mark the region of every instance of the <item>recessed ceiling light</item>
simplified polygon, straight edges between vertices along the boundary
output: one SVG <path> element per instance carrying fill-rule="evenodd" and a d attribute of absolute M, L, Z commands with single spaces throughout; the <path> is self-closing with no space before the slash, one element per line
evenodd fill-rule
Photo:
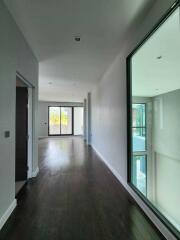
<path fill-rule="evenodd" d="M 81 41 L 81 37 L 79 36 L 75 36 L 74 39 L 76 42 L 80 42 Z"/>
<path fill-rule="evenodd" d="M 160 56 L 157 56 L 158 61 L 159 60 L 162 59 L 162 58 L 161 54 Z"/>

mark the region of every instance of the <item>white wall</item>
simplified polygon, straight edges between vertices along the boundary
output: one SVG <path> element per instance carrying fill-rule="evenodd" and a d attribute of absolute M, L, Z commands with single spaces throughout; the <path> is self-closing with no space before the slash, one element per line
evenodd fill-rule
<path fill-rule="evenodd" d="M 92 144 L 93 146 L 111 169 L 144 210 L 168 239 L 174 239 L 172 235 L 156 217 L 152 212 L 132 190 L 127 183 L 127 135 L 126 128 L 127 130 L 126 105 L 126 58 L 147 33 L 171 5 L 175 1 L 171 0 L 157 0 L 152 8 L 148 13 L 144 13 L 144 17 L 136 22 L 136 24 L 126 38 L 123 46 L 119 54 L 111 65 L 104 74 L 97 87 L 92 92 L 92 119 L 91 117 L 92 125 Z"/>
<path fill-rule="evenodd" d="M 84 116 L 84 108 L 82 107 L 74 107 L 74 135 L 83 135 L 84 131 L 83 125 L 84 123 L 83 114 Z"/>
<path fill-rule="evenodd" d="M 91 133 L 92 135 L 91 130 L 91 109 L 92 111 L 91 106 L 91 95 L 90 91 L 87 95 L 87 110 L 86 117 L 87 117 L 86 119 L 87 123 L 86 123 L 87 139 L 87 144 L 91 144 Z"/>
<path fill-rule="evenodd" d="M 1 31 L 0 44 L 0 226 L 1 228 L 4 220 L 3 220 L 2 216 L 7 217 L 8 213 L 4 213 L 11 205 L 13 209 L 15 196 L 15 113 L 16 91 L 16 70 L 34 86 L 33 93 L 33 107 L 34 111 L 33 116 L 33 170 L 37 169 L 38 163 L 37 134 L 36 136 L 37 129 L 36 118 L 37 113 L 38 79 L 38 63 L 31 50 L 27 44 L 18 28 L 2 1 L 0 1 L 0 27 Z M 4 131 L 10 131 L 10 138 L 4 138 Z"/>
<path fill-rule="evenodd" d="M 85 129 L 87 129 L 86 122 L 86 118 L 87 112 L 86 114 L 87 109 L 86 111 L 87 100 L 85 98 L 84 101 L 84 125 L 83 123 L 84 127 L 84 140 L 85 142 L 87 138 L 86 135 L 87 130 Z"/>
<path fill-rule="evenodd" d="M 86 132 L 86 135 L 85 133 L 86 137 L 86 142 L 88 145 L 89 137 L 89 114 L 88 101 L 88 97 L 87 95 L 86 102 L 86 106 L 85 107 L 86 111 L 85 114 L 86 112 L 85 118 L 86 122 L 85 126 L 86 124 L 86 130 L 85 128 Z"/>
<path fill-rule="evenodd" d="M 51 102 L 39 101 L 38 104 L 38 136 L 41 137 L 48 137 L 48 106 L 78 106 L 82 107 L 83 105 L 83 103 L 69 103 L 71 102 L 65 103 Z"/>

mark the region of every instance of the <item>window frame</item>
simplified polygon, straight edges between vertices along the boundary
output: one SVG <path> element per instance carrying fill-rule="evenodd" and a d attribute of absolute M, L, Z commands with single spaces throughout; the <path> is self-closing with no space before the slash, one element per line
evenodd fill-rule
<path fill-rule="evenodd" d="M 180 8 L 180 1 L 176 0 L 172 6 L 165 13 L 155 25 L 150 32 L 147 33 L 143 39 L 128 56 L 126 60 L 126 65 L 127 87 L 127 182 L 129 186 L 140 198 L 152 211 L 155 215 L 168 229 L 177 239 L 180 239 L 180 233 L 175 227 L 158 209 L 149 201 L 147 197 L 142 194 L 134 185 L 131 181 L 131 170 L 132 165 L 131 163 L 133 155 L 132 146 L 132 97 L 131 72 L 131 61 L 132 57 L 140 48 L 156 31 L 170 16 L 179 6 Z"/>

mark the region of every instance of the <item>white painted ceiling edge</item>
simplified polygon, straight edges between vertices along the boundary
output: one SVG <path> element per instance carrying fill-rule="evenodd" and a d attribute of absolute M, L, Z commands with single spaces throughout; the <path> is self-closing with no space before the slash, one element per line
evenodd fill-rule
<path fill-rule="evenodd" d="M 103 0 L 43 0 L 4 0 L 4 1 L 33 51 L 39 62 L 39 100 L 48 101 L 82 102 L 88 91 L 92 89 L 119 52 L 126 34 L 140 17 L 144 16 L 154 2 L 154 0 L 115 0 L 111 1 Z M 73 38 L 79 34 L 81 37 L 81 42 L 76 42 Z"/>

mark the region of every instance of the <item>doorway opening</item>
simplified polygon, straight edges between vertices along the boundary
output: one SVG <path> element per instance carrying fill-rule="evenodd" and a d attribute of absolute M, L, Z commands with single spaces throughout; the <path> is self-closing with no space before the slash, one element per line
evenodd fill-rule
<path fill-rule="evenodd" d="M 32 86 L 29 85 L 21 76 L 17 75 L 16 78 L 16 136 L 16 144 L 15 149 L 16 153 L 15 158 L 15 192 L 16 196 L 25 185 L 28 179 L 32 177 Z"/>

